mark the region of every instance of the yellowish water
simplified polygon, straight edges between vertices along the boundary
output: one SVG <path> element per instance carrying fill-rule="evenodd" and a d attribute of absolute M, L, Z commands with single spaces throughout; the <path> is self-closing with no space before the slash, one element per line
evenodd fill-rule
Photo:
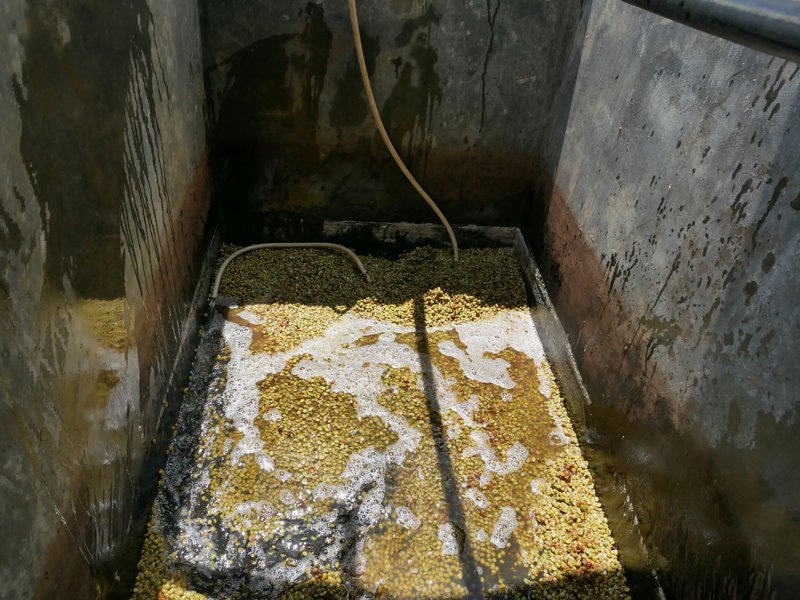
<path fill-rule="evenodd" d="M 524 288 L 512 256 L 502 251 L 465 251 L 455 274 L 445 273 L 447 253 L 424 249 L 393 262 L 364 259 L 377 285 L 364 288 L 343 260 L 306 251 L 254 254 L 232 271 L 221 291 L 251 298 L 216 315 L 202 343 L 142 555 L 134 598 L 455 598 L 478 597 L 627 598 L 627 590 L 614 543 L 562 399 L 525 304 Z M 276 287 L 256 290 L 265 280 L 245 275 L 273 270 Z"/>

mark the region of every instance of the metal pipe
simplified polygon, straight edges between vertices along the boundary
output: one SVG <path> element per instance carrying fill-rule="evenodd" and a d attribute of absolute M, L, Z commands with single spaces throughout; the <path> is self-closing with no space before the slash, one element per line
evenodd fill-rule
<path fill-rule="evenodd" d="M 628 3 L 708 33 L 796 62 L 800 62 L 800 0 L 622 0 Z"/>

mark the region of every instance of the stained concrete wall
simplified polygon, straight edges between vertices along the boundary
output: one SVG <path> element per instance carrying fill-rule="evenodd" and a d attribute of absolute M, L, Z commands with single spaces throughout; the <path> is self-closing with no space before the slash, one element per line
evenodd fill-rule
<path fill-rule="evenodd" d="M 0 598 L 92 598 L 107 595 L 126 543 L 146 509 L 140 502 L 143 466 L 151 455 L 176 365 L 187 321 L 201 262 L 209 196 L 199 15 L 194 1 L 6 0 L 0 4 L 0 394 L 0 540 Z"/>
<path fill-rule="evenodd" d="M 346 1 L 248 0 L 244 2 L 205 2 L 206 63 L 215 122 L 215 177 L 218 205 L 227 238 L 242 241 L 320 236 L 322 219 L 428 222 L 436 219 L 395 167 L 378 136 L 369 113 L 356 61 Z M 526 209 L 526 201 L 559 155 L 556 141 L 565 123 L 562 98 L 583 6 L 583 0 L 533 0 L 521 3 L 504 0 L 393 0 L 385 2 L 359 2 L 359 15 L 367 60 L 377 101 L 387 129 L 407 164 L 454 222 L 517 225 Z"/>
<path fill-rule="evenodd" d="M 614 0 L 594 0 L 559 167 L 543 221 L 530 223 L 529 237 L 539 246 L 544 275 L 590 392 L 588 439 L 608 489 L 609 512 L 616 515 L 618 538 L 629 538 L 624 520 L 637 517 L 647 556 L 629 561 L 632 570 L 654 568 L 670 598 L 740 598 L 795 597 L 800 578 L 800 467 L 798 410 L 800 298 L 800 66 L 720 40 Z"/>

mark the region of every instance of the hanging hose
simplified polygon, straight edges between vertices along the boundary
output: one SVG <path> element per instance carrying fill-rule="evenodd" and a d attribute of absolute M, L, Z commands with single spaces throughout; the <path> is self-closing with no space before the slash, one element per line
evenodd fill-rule
<path fill-rule="evenodd" d="M 373 119 L 388 150 L 398 167 L 407 179 L 434 212 L 446 229 L 452 246 L 454 260 L 457 261 L 459 251 L 457 241 L 453 230 L 445 216 L 433 200 L 405 165 L 392 142 L 384 126 L 375 100 L 366 66 L 362 44 L 355 0 L 348 0 L 349 6 L 352 30 L 359 68 Z"/>
<path fill-rule="evenodd" d="M 368 283 L 371 283 L 371 279 L 363 264 L 354 252 L 347 248 L 338 244 L 317 242 L 318 243 L 263 243 L 248 246 L 240 249 L 228 256 L 218 269 L 212 290 L 210 302 L 212 310 L 216 301 L 223 274 L 228 265 L 237 257 L 247 252 L 258 249 L 314 248 L 331 249 L 341 251 L 351 258 L 365 278 Z"/>

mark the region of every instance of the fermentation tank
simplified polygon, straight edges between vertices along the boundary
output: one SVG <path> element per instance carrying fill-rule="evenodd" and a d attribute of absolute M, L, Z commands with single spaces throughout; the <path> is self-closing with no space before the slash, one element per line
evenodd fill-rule
<path fill-rule="evenodd" d="M 467 598 L 794 598 L 800 581 L 800 467 L 797 450 L 800 227 L 800 12 L 795 1 L 451 0 L 124 0 L 5 0 L 0 11 L 0 312 L 1 505 L 0 599 Z"/>

